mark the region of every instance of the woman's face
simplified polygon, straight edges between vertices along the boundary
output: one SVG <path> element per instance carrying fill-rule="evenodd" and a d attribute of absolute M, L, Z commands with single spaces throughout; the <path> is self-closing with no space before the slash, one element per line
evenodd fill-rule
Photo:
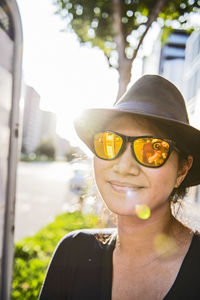
<path fill-rule="evenodd" d="M 150 208 L 151 212 L 161 206 L 166 204 L 173 189 L 177 183 L 178 173 L 178 154 L 174 150 L 165 164 L 158 168 L 151 168 L 140 165 L 132 156 L 130 144 L 128 144 L 126 150 L 116 159 L 109 161 L 103 160 L 96 157 L 94 159 L 94 170 L 96 182 L 100 193 L 106 204 L 111 211 L 120 215 L 125 215 L 130 216 L 135 215 L 135 209 L 136 205 L 146 205 Z M 163 137 L 162 133 L 156 128 L 143 119 L 138 120 L 132 118 L 131 116 L 124 115 L 115 119 L 105 129 L 117 132 L 124 135 L 131 136 L 154 136 Z"/>

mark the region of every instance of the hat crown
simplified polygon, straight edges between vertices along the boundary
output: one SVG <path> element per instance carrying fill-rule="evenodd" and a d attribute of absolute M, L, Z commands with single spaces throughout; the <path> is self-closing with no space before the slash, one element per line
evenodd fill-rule
<path fill-rule="evenodd" d="M 138 113 L 146 115 L 169 119 L 189 124 L 189 120 L 186 108 L 184 99 L 182 95 L 176 86 L 166 79 L 158 75 L 144 75 L 131 86 L 128 90 L 118 101 L 114 106 L 116 109 L 134 113 Z"/>

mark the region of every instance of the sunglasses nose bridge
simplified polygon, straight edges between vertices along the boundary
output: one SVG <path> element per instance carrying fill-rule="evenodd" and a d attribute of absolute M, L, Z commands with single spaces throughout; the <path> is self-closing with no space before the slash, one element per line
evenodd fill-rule
<path fill-rule="evenodd" d="M 128 147 L 130 149 L 132 158 L 133 159 L 137 161 L 135 154 L 134 147 L 134 142 L 137 138 L 138 137 L 124 136 L 123 141 L 123 149 L 122 153 L 126 151 Z"/>
<path fill-rule="evenodd" d="M 125 150 L 126 150 L 128 145 L 129 146 L 131 147 L 131 153 L 132 151 L 132 144 L 135 138 L 128 136 L 124 136 L 123 141 L 123 145 L 124 143 L 123 148 Z"/>
<path fill-rule="evenodd" d="M 133 156 L 132 143 L 132 137 L 131 140 L 128 136 L 124 136 L 123 139 L 123 147 L 119 156 L 114 165 L 114 167 L 115 171 L 116 171 L 122 175 L 129 174 L 135 175 L 135 176 L 139 174 L 140 170 L 139 172 L 140 169 L 134 155 Z"/>
<path fill-rule="evenodd" d="M 133 145 L 135 139 L 137 139 L 137 137 L 134 137 L 126 136 L 126 145 L 129 144 L 130 144 L 131 150 L 132 153 L 134 158 L 135 158 L 134 154 Z"/>
<path fill-rule="evenodd" d="M 128 143 L 132 144 L 133 142 L 136 138 L 137 137 L 125 136 L 126 141 L 126 145 Z"/>

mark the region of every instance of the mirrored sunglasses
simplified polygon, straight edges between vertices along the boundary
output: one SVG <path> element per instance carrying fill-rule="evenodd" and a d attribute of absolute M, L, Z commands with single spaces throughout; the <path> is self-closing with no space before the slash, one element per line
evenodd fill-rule
<path fill-rule="evenodd" d="M 142 136 L 132 137 L 123 135 L 115 132 L 109 131 L 101 132 L 95 134 L 93 138 L 93 142 L 94 150 L 95 155 L 101 159 L 107 160 L 111 160 L 115 159 L 121 155 L 125 151 L 127 143 L 131 143 L 131 151 L 133 156 L 138 163 L 144 166 L 154 168 L 161 167 L 168 159 L 170 154 L 173 149 L 178 150 L 175 146 L 175 142 L 169 139 L 164 139 L 159 137 L 149 136 Z"/>

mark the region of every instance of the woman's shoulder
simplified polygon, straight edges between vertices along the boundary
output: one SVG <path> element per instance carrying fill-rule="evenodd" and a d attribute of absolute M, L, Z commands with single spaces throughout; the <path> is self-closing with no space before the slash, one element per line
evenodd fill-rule
<path fill-rule="evenodd" d="M 58 246 L 67 247 L 71 247 L 75 246 L 77 247 L 81 246 L 82 247 L 86 243 L 87 247 L 91 246 L 91 245 L 100 247 L 106 244 L 110 244 L 115 240 L 116 234 L 116 229 L 114 228 L 101 228 L 99 229 L 86 229 L 76 230 L 69 233 L 64 236 L 60 241 L 58 245 Z"/>

